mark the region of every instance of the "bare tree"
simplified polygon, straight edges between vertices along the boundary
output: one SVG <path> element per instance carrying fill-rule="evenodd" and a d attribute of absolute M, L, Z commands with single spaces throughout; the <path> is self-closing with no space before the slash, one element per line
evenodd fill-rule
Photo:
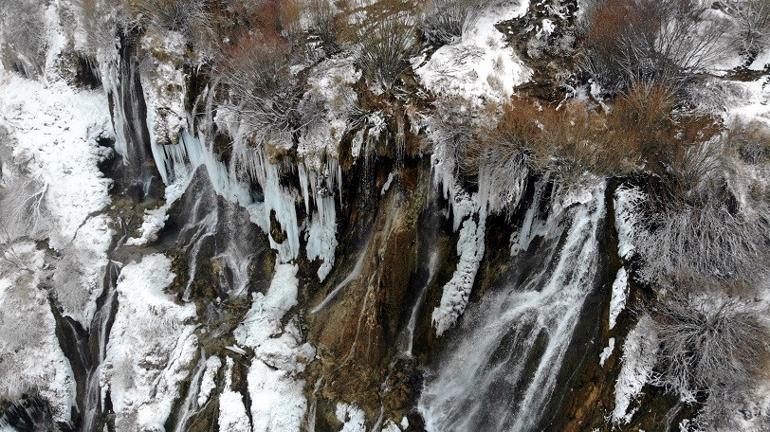
<path fill-rule="evenodd" d="M 746 58 L 747 65 L 751 63 L 763 49 L 767 47 L 770 40 L 770 1 L 766 0 L 733 0 L 725 3 L 725 10 L 735 21 L 733 32 L 734 39 L 741 52 Z"/>

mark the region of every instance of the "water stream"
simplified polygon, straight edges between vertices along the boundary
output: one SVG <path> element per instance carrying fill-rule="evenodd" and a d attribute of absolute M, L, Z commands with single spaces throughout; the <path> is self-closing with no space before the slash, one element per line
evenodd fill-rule
<path fill-rule="evenodd" d="M 604 214 L 603 188 L 595 187 L 590 200 L 566 209 L 560 223 L 547 225 L 557 227 L 546 234 L 542 242 L 512 259 L 514 271 L 520 272 L 484 296 L 480 303 L 468 310 L 454 338 L 442 353 L 436 367 L 428 373 L 418 407 L 423 416 L 428 431 L 534 431 L 553 391 L 562 361 L 569 346 L 584 300 L 595 286 L 598 260 L 598 243 L 597 232 Z M 523 259 L 529 259 L 535 265 L 525 265 Z"/>

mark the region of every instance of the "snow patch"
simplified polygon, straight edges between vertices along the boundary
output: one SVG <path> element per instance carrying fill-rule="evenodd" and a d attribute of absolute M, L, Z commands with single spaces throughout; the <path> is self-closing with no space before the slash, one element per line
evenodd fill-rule
<path fill-rule="evenodd" d="M 366 421 L 364 411 L 354 405 L 341 402 L 336 403 L 335 415 L 337 420 L 343 423 L 343 426 L 339 432 L 366 432 L 365 421 Z"/>
<path fill-rule="evenodd" d="M 614 350 L 615 342 L 615 338 L 611 337 L 608 341 L 608 346 L 604 348 L 600 354 L 599 363 L 602 368 L 606 362 L 612 354 Z"/>
<path fill-rule="evenodd" d="M 107 217 L 97 215 L 111 203 L 108 193 L 111 182 L 99 171 L 98 164 L 110 156 L 111 150 L 97 145 L 97 139 L 111 137 L 109 113 L 105 96 L 97 91 L 75 90 L 53 75 L 46 83 L 27 79 L 0 70 L 0 126 L 12 134 L 13 158 L 17 163 L 26 163 L 30 177 L 44 185 L 45 194 L 44 202 L 51 215 L 54 228 L 50 234 L 50 246 L 60 252 L 69 261 L 60 271 L 56 288 L 65 287 L 74 289 L 74 292 L 62 292 L 60 297 L 68 301 L 63 313 L 83 323 L 88 323 L 95 310 L 95 300 L 101 289 L 101 276 L 107 263 L 107 250 L 112 234 Z"/>
<path fill-rule="evenodd" d="M 216 386 L 215 378 L 222 365 L 220 358 L 216 356 L 212 356 L 207 359 L 205 366 L 205 371 L 200 386 L 197 402 L 198 406 L 201 407 L 207 402 L 212 392 Z"/>
<path fill-rule="evenodd" d="M 15 400 L 25 393 L 38 393 L 51 404 L 54 420 L 68 423 L 76 393 L 74 376 L 69 363 L 61 349 L 55 334 L 56 325 L 46 291 L 40 286 L 44 263 L 44 253 L 31 242 L 22 242 L 0 250 L 0 360 L 0 376 L 4 377 L 0 382 L 0 398 Z"/>
<path fill-rule="evenodd" d="M 615 385 L 615 407 L 612 413 L 612 420 L 616 425 L 628 424 L 639 407 L 631 408 L 632 404 L 638 399 L 645 384 L 651 379 L 656 361 L 658 349 L 658 339 L 650 317 L 645 314 L 629 334 L 623 347 L 622 366 Z"/>
<path fill-rule="evenodd" d="M 298 269 L 297 265 L 277 263 L 273 279 L 266 295 L 259 293 L 255 294 L 251 309 L 234 333 L 237 343 L 254 349 L 254 358 L 248 372 L 248 389 L 251 400 L 251 415 L 254 431 L 299 431 L 307 408 L 307 402 L 303 393 L 304 381 L 297 377 L 303 372 L 306 364 L 315 357 L 315 351 L 311 345 L 302 342 L 301 334 L 295 321 L 291 321 L 283 328 L 280 319 L 297 303 L 298 281 L 296 275 Z"/>
<path fill-rule="evenodd" d="M 226 360 L 227 365 L 226 376 L 226 380 L 223 392 L 219 395 L 219 419 L 218 417 L 219 430 L 223 431 L 242 432 L 251 432 L 251 426 L 241 394 L 232 390 L 232 378 L 233 360 L 229 356 Z"/>
<path fill-rule="evenodd" d="M 618 317 L 622 310 L 624 309 L 629 290 L 628 283 L 628 276 L 625 268 L 621 267 L 618 271 L 612 286 L 612 290 L 609 314 L 609 328 L 610 330 L 614 328 Z"/>
<path fill-rule="evenodd" d="M 439 48 L 425 64 L 416 68 L 416 73 L 426 88 L 437 94 L 462 96 L 480 103 L 504 100 L 512 95 L 514 87 L 528 80 L 531 75 L 530 71 L 507 44 L 504 35 L 494 27 L 497 23 L 522 16 L 529 8 L 529 0 L 520 0 L 497 3 L 480 12 L 465 30 L 459 42 Z"/>
<path fill-rule="evenodd" d="M 133 246 L 139 246 L 154 242 L 158 239 L 158 234 L 165 224 L 169 217 L 168 212 L 172 206 L 184 193 L 192 176 L 186 179 L 178 180 L 165 188 L 165 203 L 157 208 L 145 210 L 145 213 L 142 225 L 139 229 L 140 236 L 130 238 L 126 241 L 126 245 Z"/>
<path fill-rule="evenodd" d="M 616 190 L 614 198 L 615 214 L 615 225 L 618 235 L 618 253 L 621 258 L 628 260 L 634 255 L 636 250 L 633 240 L 638 230 L 639 222 L 636 213 L 637 206 L 644 200 L 645 196 L 638 188 L 632 187 L 621 187 Z"/>

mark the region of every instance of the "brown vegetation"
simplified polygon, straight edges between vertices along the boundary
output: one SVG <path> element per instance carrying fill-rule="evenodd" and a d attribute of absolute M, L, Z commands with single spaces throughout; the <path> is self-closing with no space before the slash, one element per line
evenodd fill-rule
<path fill-rule="evenodd" d="M 563 178 L 579 176 L 587 172 L 602 176 L 628 175 L 637 170 L 645 169 L 659 175 L 672 176 L 677 181 L 686 182 L 692 179 L 695 161 L 688 149 L 706 142 L 720 131 L 720 123 L 710 116 L 675 112 L 675 99 L 672 91 L 664 87 L 638 83 L 621 95 L 607 113 L 591 109 L 586 103 L 578 101 L 568 102 L 556 107 L 531 98 L 514 98 L 502 108 L 502 116 L 494 129 L 482 133 L 483 138 L 467 148 L 464 157 L 465 170 L 476 173 L 481 165 L 486 165 L 493 170 L 513 159 L 520 159 L 524 164 L 537 171 L 548 171 Z"/>
<path fill-rule="evenodd" d="M 594 0 L 587 10 L 583 41 L 582 65 L 585 70 L 590 73 L 607 89 L 613 91 L 627 89 L 633 83 L 641 80 L 678 88 L 683 85 L 710 60 L 716 56 L 716 43 L 726 30 L 724 23 L 711 20 L 706 13 L 708 9 L 695 0 Z"/>

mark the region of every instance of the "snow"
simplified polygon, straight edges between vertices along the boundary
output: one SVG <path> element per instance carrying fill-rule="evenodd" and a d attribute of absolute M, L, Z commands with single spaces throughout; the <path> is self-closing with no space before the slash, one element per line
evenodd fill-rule
<path fill-rule="evenodd" d="M 233 391 L 232 386 L 232 378 L 233 360 L 229 356 L 226 360 L 227 368 L 224 389 L 219 398 L 219 416 L 218 420 L 219 430 L 223 431 L 242 432 L 251 432 L 251 428 L 250 423 L 242 397 L 240 393 Z"/>
<path fill-rule="evenodd" d="M 767 77 L 762 77 L 754 81 L 742 82 L 730 81 L 727 94 L 721 95 L 723 99 L 721 101 L 724 105 L 724 118 L 728 124 L 735 121 L 749 122 L 752 121 L 759 121 L 770 127 L 770 88 L 767 87 Z"/>
<path fill-rule="evenodd" d="M 644 195 L 639 189 L 632 187 L 621 187 L 616 190 L 614 198 L 615 212 L 615 225 L 618 235 L 618 253 L 621 258 L 628 260 L 635 254 L 635 248 L 633 240 L 635 235 L 638 231 L 638 220 L 636 214 L 637 207 L 644 199 Z"/>
<path fill-rule="evenodd" d="M 41 278 L 44 274 L 44 252 L 37 249 L 33 242 L 22 242 L 0 250 L 0 328 L 0 376 L 4 377 L 0 382 L 0 399 L 17 399 L 24 393 L 32 393 L 36 391 L 51 403 L 54 421 L 69 422 L 76 392 L 73 373 L 55 335 L 55 322 L 46 292 L 41 285 Z"/>
<path fill-rule="evenodd" d="M 390 420 L 388 420 L 385 424 L 381 430 L 381 432 L 401 432 L 401 429 L 394 423 Z"/>
<path fill-rule="evenodd" d="M 243 321 L 234 332 L 235 339 L 241 346 L 256 347 L 260 345 L 270 337 L 281 332 L 281 318 L 293 307 L 297 304 L 298 282 L 297 276 L 298 266 L 293 264 L 284 264 L 276 263 L 275 272 L 269 288 L 267 294 L 257 293 L 253 295 L 253 302 Z"/>
<path fill-rule="evenodd" d="M 395 178 L 393 172 L 389 173 L 388 177 L 381 190 L 381 196 L 384 196 L 388 190 L 389 190 L 394 179 Z"/>
<path fill-rule="evenodd" d="M 179 305 L 163 290 L 176 278 L 171 269 L 171 260 L 162 254 L 153 254 L 144 257 L 138 262 L 127 264 L 121 271 L 116 287 L 119 307 L 111 330 L 101 377 L 102 389 L 109 389 L 116 415 L 116 428 L 120 430 L 137 429 L 161 430 L 172 409 L 173 403 L 179 394 L 182 381 L 189 375 L 195 359 L 197 350 L 196 326 L 190 323 L 196 318 L 195 305 Z"/>
<path fill-rule="evenodd" d="M 207 402 L 213 390 L 215 389 L 216 385 L 215 379 L 222 365 L 220 358 L 216 356 L 212 356 L 207 359 L 205 366 L 205 371 L 200 386 L 197 402 L 198 406 L 201 407 Z"/>
<path fill-rule="evenodd" d="M 248 389 L 251 400 L 251 414 L 253 421 L 253 432 L 281 431 L 290 432 L 300 431 L 307 407 L 307 402 L 303 393 L 304 381 L 297 379 L 289 372 L 279 369 L 274 369 L 261 361 L 255 360 L 250 367 L 248 375 Z"/>
<path fill-rule="evenodd" d="M 531 75 L 530 71 L 507 44 L 503 35 L 494 27 L 496 23 L 521 16 L 528 10 L 529 0 L 515 0 L 496 3 L 479 12 L 478 17 L 469 24 L 458 42 L 439 48 L 425 64 L 416 68 L 416 73 L 426 88 L 436 94 L 449 95 L 457 95 L 474 100 L 480 104 L 485 102 L 502 101 L 512 95 L 514 87 L 528 80 Z"/>
<path fill-rule="evenodd" d="M 107 217 L 99 214 L 111 203 L 108 193 L 111 182 L 98 170 L 98 164 L 110 155 L 110 150 L 97 144 L 96 139 L 111 136 L 109 115 L 106 98 L 98 92 L 75 90 L 54 76 L 49 76 L 46 83 L 26 79 L 0 70 L 0 126 L 9 130 L 12 136 L 13 158 L 16 163 L 27 163 L 30 177 L 40 182 L 46 188 L 45 205 L 50 212 L 54 228 L 50 234 L 50 246 L 69 257 L 69 264 L 60 272 L 66 272 L 68 281 L 57 284 L 57 291 L 66 287 L 75 289 L 76 293 L 62 292 L 60 297 L 72 296 L 83 301 L 65 308 L 64 313 L 86 324 L 95 311 L 95 300 L 100 292 L 101 275 L 107 263 L 106 253 L 112 234 Z"/>
<path fill-rule="evenodd" d="M 631 408 L 632 404 L 638 399 L 645 384 L 651 379 L 658 349 L 658 340 L 650 317 L 645 315 L 629 333 L 623 346 L 622 366 L 615 385 L 615 405 L 612 415 L 613 423 L 618 425 L 627 424 L 631 419 L 638 408 Z"/>
<path fill-rule="evenodd" d="M 335 410 L 335 415 L 338 421 L 342 422 L 343 426 L 338 432 L 366 432 L 365 421 L 366 421 L 364 411 L 354 405 L 342 402 L 337 402 Z"/>
<path fill-rule="evenodd" d="M 628 294 L 628 276 L 625 268 L 621 267 L 618 271 L 612 286 L 612 290 L 609 314 L 609 329 L 613 329 L 615 326 L 617 318 L 624 308 Z"/>
<path fill-rule="evenodd" d="M 613 353 L 615 344 L 615 338 L 611 337 L 608 341 L 608 346 L 604 348 L 600 354 L 599 363 L 602 368 L 605 363 Z"/>

